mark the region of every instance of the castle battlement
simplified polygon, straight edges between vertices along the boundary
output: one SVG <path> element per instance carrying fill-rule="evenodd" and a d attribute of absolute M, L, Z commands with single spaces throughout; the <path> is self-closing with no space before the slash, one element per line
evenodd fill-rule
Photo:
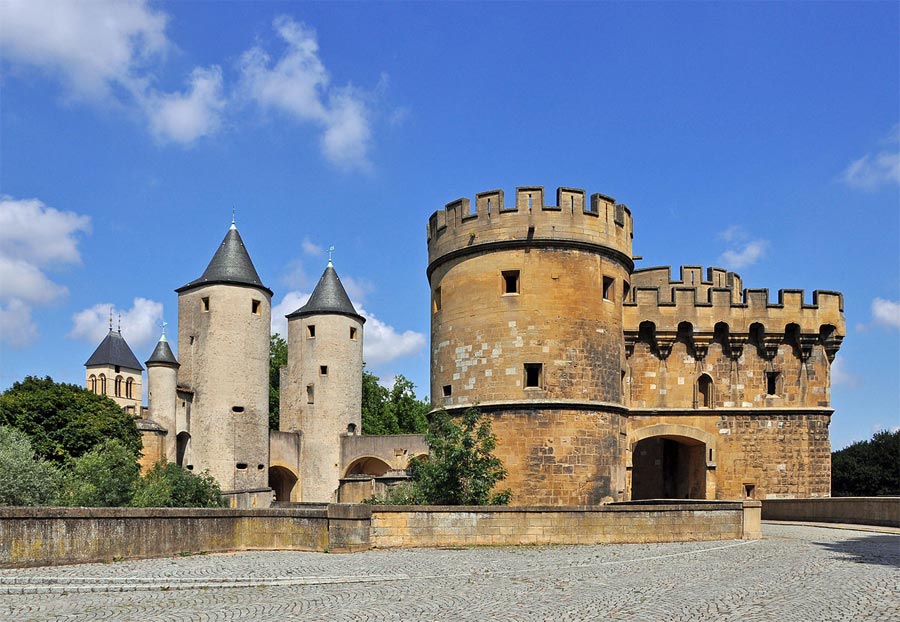
<path fill-rule="evenodd" d="M 844 336 L 843 297 L 838 291 L 814 290 L 811 303 L 805 300 L 804 291 L 799 289 L 779 289 L 776 302 L 771 301 L 768 289 L 740 289 L 741 279 L 737 274 L 718 268 L 708 268 L 705 279 L 701 279 L 702 270 L 701 266 L 682 266 L 680 280 L 671 280 L 669 267 L 648 268 L 634 273 L 630 298 L 623 306 L 626 330 L 638 331 L 641 322 L 652 321 L 658 331 L 677 332 L 679 324 L 689 321 L 696 332 L 714 333 L 716 324 L 726 323 L 731 333 L 748 334 L 754 324 L 762 325 L 768 334 L 783 334 L 790 325 L 796 325 L 803 334 L 820 334 L 824 327 L 834 327 L 828 331 Z"/>
<path fill-rule="evenodd" d="M 506 203 L 503 189 L 476 193 L 474 204 L 469 198 L 461 198 L 447 204 L 443 210 L 435 211 L 428 220 L 427 234 L 430 263 L 449 253 L 460 249 L 516 240 L 603 247 L 621 254 L 630 264 L 633 232 L 632 216 L 628 207 L 609 196 L 597 192 L 588 197 L 586 190 L 559 186 L 556 193 L 556 205 L 546 205 L 544 186 L 526 186 L 516 188 L 514 203 Z"/>

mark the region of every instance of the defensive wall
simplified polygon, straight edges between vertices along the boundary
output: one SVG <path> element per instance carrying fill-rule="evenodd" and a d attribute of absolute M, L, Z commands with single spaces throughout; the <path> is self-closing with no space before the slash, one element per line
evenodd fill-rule
<path fill-rule="evenodd" d="M 762 501 L 762 520 L 799 521 L 872 525 L 900 528 L 900 497 L 839 497 L 835 498 L 811 499 L 772 499 Z"/>
<path fill-rule="evenodd" d="M 241 550 L 281 550 L 343 552 L 389 547 L 460 547 L 480 545 L 529 545 L 716 540 L 760 537 L 759 502 L 665 501 L 649 504 L 628 504 L 594 507 L 479 507 L 373 506 L 353 504 L 310 505 L 253 510 L 219 509 L 46 508 L 0 507 L 0 567 L 40 566 Z"/>

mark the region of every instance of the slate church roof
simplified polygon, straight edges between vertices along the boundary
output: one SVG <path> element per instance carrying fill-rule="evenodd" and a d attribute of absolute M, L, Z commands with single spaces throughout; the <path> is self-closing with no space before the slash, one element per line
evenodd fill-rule
<path fill-rule="evenodd" d="M 103 340 L 85 364 L 86 367 L 105 365 L 116 366 L 133 370 L 143 371 L 144 367 L 140 364 L 120 332 L 110 329 L 109 333 Z"/>

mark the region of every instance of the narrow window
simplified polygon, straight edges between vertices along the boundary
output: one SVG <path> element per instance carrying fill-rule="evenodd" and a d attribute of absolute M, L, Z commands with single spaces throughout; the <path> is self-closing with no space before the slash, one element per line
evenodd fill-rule
<path fill-rule="evenodd" d="M 452 386 L 450 385 L 444 385 L 442 388 L 442 393 L 443 397 L 451 397 L 452 393 Z"/>
<path fill-rule="evenodd" d="M 97 391 L 97 379 L 95 375 L 91 375 L 89 378 L 89 390 L 94 393 L 98 392 Z"/>
<path fill-rule="evenodd" d="M 574 215 L 574 195 L 570 195 L 570 205 L 571 211 Z"/>
<path fill-rule="evenodd" d="M 704 408 L 712 408 L 713 392 L 713 385 L 711 377 L 706 374 L 702 374 L 698 380 L 698 401 L 700 406 Z"/>
<path fill-rule="evenodd" d="M 351 326 L 350 329 L 350 339 L 356 341 L 357 339 L 357 328 Z"/>
<path fill-rule="evenodd" d="M 542 363 L 524 363 L 525 379 L 525 388 L 541 388 L 542 384 Z"/>
<path fill-rule="evenodd" d="M 777 394 L 777 381 L 779 376 L 779 372 L 766 372 L 767 390 L 767 395 L 773 396 Z"/>
<path fill-rule="evenodd" d="M 440 311 L 442 302 L 441 299 L 441 287 L 437 287 L 434 291 L 433 298 L 433 313 L 436 313 Z"/>
<path fill-rule="evenodd" d="M 490 214 L 491 212 L 491 200 L 489 197 L 487 200 L 487 213 Z"/>
<path fill-rule="evenodd" d="M 325 365 L 321 365 L 319 369 L 320 369 L 320 375 L 325 376 L 329 375 L 328 374 L 328 367 Z"/>
<path fill-rule="evenodd" d="M 106 376 L 102 373 L 99 378 L 100 378 L 100 394 L 105 395 L 107 394 L 107 387 Z"/>
<path fill-rule="evenodd" d="M 130 399 L 134 398 L 133 397 L 133 386 L 134 382 L 132 378 L 128 378 L 126 381 L 126 397 Z"/>
<path fill-rule="evenodd" d="M 355 423 L 349 423 L 347 427 L 347 434 L 350 435 L 355 435 L 357 430 L 357 427 Z"/>
<path fill-rule="evenodd" d="M 308 325 L 307 328 L 307 332 L 308 338 L 315 338 L 316 334 L 316 329 L 315 325 Z"/>
<path fill-rule="evenodd" d="M 253 299 L 251 303 L 251 312 L 256 315 L 260 315 L 260 308 L 261 302 L 258 300 Z"/>
<path fill-rule="evenodd" d="M 623 280 L 623 302 L 628 300 L 629 293 L 631 288 L 629 283 L 628 282 Z"/>
<path fill-rule="evenodd" d="M 503 294 L 519 294 L 519 277 L 520 273 L 519 270 L 509 270 L 507 271 L 502 271 L 503 287 Z"/>
<path fill-rule="evenodd" d="M 114 392 L 116 397 L 122 397 L 122 376 L 116 376 L 114 383 Z"/>
<path fill-rule="evenodd" d="M 532 199 L 532 194 L 530 193 L 528 193 L 528 210 L 531 211 L 532 209 L 533 202 Z"/>
<path fill-rule="evenodd" d="M 190 335 L 189 340 L 190 345 L 193 345 L 195 340 L 195 337 Z"/>
<path fill-rule="evenodd" d="M 744 495 L 746 499 L 755 499 L 755 484 L 746 483 L 742 486 L 744 487 Z"/>
<path fill-rule="evenodd" d="M 114 368 L 116 374 L 120 373 L 120 366 L 116 365 Z"/>
<path fill-rule="evenodd" d="M 308 384 L 306 388 L 307 396 L 307 401 L 310 405 L 314 403 L 314 385 L 312 384 Z"/>
<path fill-rule="evenodd" d="M 243 406 L 233 406 L 232 408 L 232 412 L 237 413 L 243 413 L 244 411 L 245 410 Z"/>
<path fill-rule="evenodd" d="M 615 280 L 613 277 L 603 276 L 603 300 L 613 301 L 613 288 Z"/>
<path fill-rule="evenodd" d="M 202 307 L 202 311 L 207 313 L 210 309 L 210 302 L 209 297 L 204 297 L 201 299 Z"/>

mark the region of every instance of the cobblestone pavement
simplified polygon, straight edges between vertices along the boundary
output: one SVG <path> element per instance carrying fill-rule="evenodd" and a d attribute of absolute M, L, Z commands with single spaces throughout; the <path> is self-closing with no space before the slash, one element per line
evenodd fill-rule
<path fill-rule="evenodd" d="M 487 548 L 459 550 L 381 550 L 347 555 L 289 552 L 256 552 L 0 571 L 0 621 L 88 620 L 274 620 L 535 621 L 539 620 L 742 621 L 900 621 L 900 536 L 789 525 L 764 525 L 764 540 L 669 544 Z"/>

